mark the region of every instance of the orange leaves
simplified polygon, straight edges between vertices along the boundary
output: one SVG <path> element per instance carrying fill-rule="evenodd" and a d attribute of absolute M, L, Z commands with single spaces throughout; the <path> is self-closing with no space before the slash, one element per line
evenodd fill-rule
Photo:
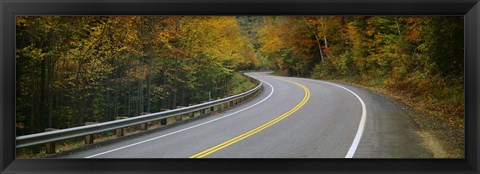
<path fill-rule="evenodd" d="M 422 25 L 421 22 L 423 19 L 419 17 L 408 17 L 406 20 L 406 21 L 409 26 L 406 34 L 407 34 L 405 38 L 407 41 L 415 43 L 420 43 L 422 39 L 421 40 L 420 26 Z"/>
<path fill-rule="evenodd" d="M 285 17 L 273 16 L 265 18 L 264 26 L 258 31 L 259 36 L 260 52 L 263 56 L 268 58 L 274 67 L 290 75 L 314 75 L 319 78 L 351 77 L 363 80 L 381 81 L 380 85 L 386 85 L 423 101 L 422 105 L 433 105 L 437 102 L 446 102 L 452 106 L 432 109 L 441 111 L 443 115 L 450 117 L 450 122 L 454 122 L 463 116 L 462 104 L 463 84 L 463 17 L 417 16 L 339 16 L 331 17 L 301 16 Z M 320 48 L 324 55 L 329 55 L 325 60 L 319 60 L 316 48 Z"/>
<path fill-rule="evenodd" d="M 186 51 L 181 49 L 173 48 L 171 51 L 171 55 L 176 56 L 183 56 L 187 55 L 187 52 Z"/>
<path fill-rule="evenodd" d="M 180 20 L 181 16 L 163 16 L 162 19 L 163 17 L 163 22 L 166 24 L 170 24 L 175 22 L 179 22 L 177 21 Z"/>

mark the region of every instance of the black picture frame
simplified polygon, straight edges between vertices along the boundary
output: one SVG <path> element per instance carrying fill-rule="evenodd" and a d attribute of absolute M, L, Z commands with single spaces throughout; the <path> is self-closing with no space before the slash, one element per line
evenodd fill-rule
<path fill-rule="evenodd" d="M 281 173 L 425 173 L 479 173 L 480 168 L 479 121 L 479 86 L 480 30 L 480 4 L 478 0 L 201 0 L 85 0 L 0 0 L 0 7 L 1 14 L 0 81 L 0 173 Z M 201 159 L 197 160 L 187 159 L 15 159 L 15 15 L 465 15 L 465 21 L 465 153 L 465 159 Z"/>

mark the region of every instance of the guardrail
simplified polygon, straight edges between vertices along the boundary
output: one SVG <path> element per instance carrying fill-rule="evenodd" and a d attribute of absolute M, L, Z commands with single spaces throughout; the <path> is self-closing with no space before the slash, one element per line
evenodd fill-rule
<path fill-rule="evenodd" d="M 224 98 L 199 104 L 166 111 L 117 120 L 70 128 L 50 131 L 16 137 L 16 148 L 20 148 L 25 147 L 42 144 L 46 144 L 47 154 L 55 153 L 55 146 L 54 142 L 85 136 L 85 143 L 89 144 L 93 143 L 93 135 L 96 134 L 108 131 L 117 130 L 117 136 L 123 136 L 124 128 L 139 125 L 144 130 L 148 129 L 147 123 L 156 121 L 160 121 L 160 124 L 167 124 L 166 120 L 175 116 L 175 122 L 182 121 L 185 115 L 190 118 L 199 116 L 204 114 L 208 114 L 212 111 L 224 110 L 246 101 L 257 95 L 262 90 L 262 82 L 247 75 L 242 74 L 258 85 L 253 88 L 245 92 Z"/>

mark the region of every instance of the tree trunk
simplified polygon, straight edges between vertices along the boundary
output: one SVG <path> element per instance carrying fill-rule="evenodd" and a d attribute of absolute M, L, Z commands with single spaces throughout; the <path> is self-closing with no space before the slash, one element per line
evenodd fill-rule
<path fill-rule="evenodd" d="M 146 108 L 146 112 L 150 113 L 151 111 L 151 87 L 152 79 L 152 75 L 153 69 L 152 71 L 153 65 L 153 61 L 151 60 L 149 60 L 149 69 L 147 79 L 147 98 L 146 100 L 147 104 Z"/>
<path fill-rule="evenodd" d="M 186 93 L 186 89 L 184 88 L 183 87 L 182 91 L 180 103 L 181 106 L 186 106 L 185 99 Z"/>
<path fill-rule="evenodd" d="M 321 46 L 320 40 L 316 33 L 315 34 L 315 30 L 313 28 L 303 16 L 303 18 L 304 22 L 306 23 L 312 33 L 316 39 L 319 51 L 320 56 L 321 58 L 322 63 L 324 59 L 324 58 Z"/>
<path fill-rule="evenodd" d="M 54 67 L 55 65 L 53 59 L 55 58 L 51 58 L 49 71 L 48 76 L 48 87 L 47 91 L 48 101 L 47 106 L 48 104 L 48 112 L 47 110 L 48 116 L 48 127 L 52 128 L 53 110 L 53 96 L 54 92 L 53 90 L 54 72 Z"/>
<path fill-rule="evenodd" d="M 42 128 L 44 128 L 45 123 L 45 119 L 47 115 L 46 112 L 47 106 L 48 108 L 47 101 L 47 84 L 48 86 L 46 79 L 46 68 L 47 60 L 45 59 L 43 59 L 41 63 L 40 85 L 40 95 L 39 112 L 39 116 L 37 116 L 35 121 L 36 123 L 36 128 L 35 132 L 40 132 Z"/>
<path fill-rule="evenodd" d="M 144 106 L 143 103 L 143 80 L 138 80 L 138 90 L 137 97 L 138 95 L 137 102 L 138 100 L 137 104 L 138 103 L 137 107 L 137 111 L 136 115 L 140 115 L 143 111 Z"/>
<path fill-rule="evenodd" d="M 163 73 L 163 79 L 162 77 L 163 81 L 163 87 L 165 88 L 167 85 L 167 81 L 166 70 L 164 70 Z M 165 98 L 161 100 L 161 108 L 159 109 L 167 108 L 168 106 L 167 107 L 167 102 L 166 102 L 168 97 L 165 97 Z"/>
<path fill-rule="evenodd" d="M 30 88 L 31 90 L 31 100 L 30 109 L 31 107 L 30 114 L 30 118 L 26 120 L 29 120 L 24 124 L 26 125 L 28 129 L 26 132 L 27 133 L 34 133 L 36 112 L 37 111 L 36 106 L 38 98 L 38 96 L 37 98 L 38 93 L 36 89 L 38 85 L 37 84 L 36 82 L 38 78 L 38 74 L 36 70 L 35 69 L 36 66 L 32 66 L 31 75 L 31 79 L 32 79 Z"/>
<path fill-rule="evenodd" d="M 115 103 L 114 108 L 114 112 L 113 116 L 112 121 L 113 119 L 114 118 L 118 117 L 119 111 L 119 105 L 121 105 L 120 101 L 119 97 L 120 99 L 120 89 L 118 89 L 116 93 L 115 91 L 114 98 Z"/>
<path fill-rule="evenodd" d="M 325 48 L 328 48 L 328 44 L 327 39 L 325 34 L 324 37 Z"/>
<path fill-rule="evenodd" d="M 171 109 L 175 109 L 176 108 L 177 92 L 177 83 L 176 81 L 172 82 L 174 83 L 173 87 L 174 87 L 172 95 Z"/>
<path fill-rule="evenodd" d="M 127 102 L 128 106 L 127 109 L 128 107 L 126 115 L 128 117 L 130 117 L 131 113 L 131 93 L 130 86 L 127 94 Z"/>

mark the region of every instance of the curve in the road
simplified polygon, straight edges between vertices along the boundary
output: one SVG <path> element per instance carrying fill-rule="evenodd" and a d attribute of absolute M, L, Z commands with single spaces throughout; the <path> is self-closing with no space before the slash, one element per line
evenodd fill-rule
<path fill-rule="evenodd" d="M 205 122 L 192 126 L 182 129 L 166 134 L 152 138 L 142 141 L 128 145 L 117 148 L 100 153 L 99 153 L 85 157 L 86 158 L 92 158 L 98 156 L 116 151 L 130 147 L 148 142 L 161 138 L 165 137 L 191 129 L 222 119 L 237 114 L 253 107 L 261 103 L 262 103 L 272 96 L 272 95 L 274 91 L 274 87 L 269 83 L 265 81 L 261 81 L 264 83 L 270 86 L 271 90 L 267 97 L 258 102 L 247 107 L 237 111 L 221 117 Z"/>
<path fill-rule="evenodd" d="M 263 93 L 261 97 L 247 104 L 222 115 L 217 118 L 211 118 L 204 121 L 196 121 L 161 135 L 155 135 L 144 138 L 139 137 L 137 141 L 126 141 L 113 147 L 100 148 L 89 152 L 74 154 L 69 156 L 83 156 L 84 158 L 103 157 L 126 156 L 130 153 L 143 154 L 151 149 L 166 148 L 174 143 L 179 143 L 183 146 L 179 150 L 177 145 L 169 150 L 164 150 L 159 154 L 151 155 L 149 152 L 147 156 L 162 156 L 177 157 L 169 151 L 179 151 L 180 156 L 192 158 L 213 157 L 226 157 L 246 150 L 245 143 L 261 145 L 259 149 L 250 149 L 252 153 L 240 153 L 264 157 L 274 154 L 273 156 L 287 156 L 310 157 L 296 146 L 305 147 L 302 149 L 313 150 L 315 157 L 324 156 L 352 158 L 357 150 L 364 150 L 364 147 L 359 145 L 366 128 L 367 110 L 362 98 L 354 92 L 342 85 L 312 79 L 285 77 L 274 77 L 261 74 L 257 78 L 266 85 L 267 93 Z M 217 138 L 220 136 L 207 136 L 210 143 L 191 144 L 187 143 L 194 136 L 205 136 L 204 132 L 208 132 L 227 129 L 231 127 L 218 127 L 213 122 L 232 125 L 237 131 L 226 132 L 224 138 Z M 272 149 L 266 148 L 278 143 L 294 134 L 299 136 L 294 136 L 293 144 L 282 144 Z M 331 129 L 332 123 L 347 127 L 331 134 L 321 133 Z M 343 107 L 349 107 L 361 104 L 357 111 L 350 110 L 343 112 Z M 303 126 L 290 129 L 283 129 L 290 126 L 291 121 Z M 328 143 L 331 139 L 339 137 L 338 146 Z M 350 115 L 354 120 L 337 116 L 343 114 Z M 327 103 L 333 101 L 345 101 L 340 104 Z M 303 120 L 308 120 L 315 123 L 306 125 Z M 238 122 L 245 122 L 244 126 L 238 127 Z M 287 106 L 277 111 L 276 106 Z M 323 109 L 318 109 L 318 103 L 322 103 Z M 256 105 L 268 108 L 267 110 L 255 107 Z M 201 129 L 203 131 L 190 131 L 194 128 Z M 331 148 L 336 149 L 335 153 L 329 153 Z M 274 91 L 284 95 L 273 95 Z M 255 115 L 265 115 L 265 117 L 256 117 Z M 150 143 L 146 142 L 157 142 L 163 145 Z M 294 115 L 307 117 L 290 117 Z M 239 117 L 229 117 L 234 115 L 239 115 Z M 321 83 L 327 85 L 322 88 Z M 270 97 L 272 102 L 267 102 Z M 345 100 L 335 100 L 340 98 Z M 228 117 L 232 119 L 223 119 Z M 153 141 L 160 139 L 162 141 Z M 289 154 L 285 155 L 288 150 Z M 255 121 L 251 121 L 253 117 Z M 306 81 L 316 82 L 311 83 Z"/>
<path fill-rule="evenodd" d="M 352 144 L 348 151 L 346 156 L 344 157 L 347 158 L 352 158 L 356 151 L 360 142 L 361 137 L 362 137 L 365 126 L 365 125 L 367 114 L 366 106 L 363 100 L 355 93 L 349 89 L 339 85 L 332 83 L 317 80 L 305 79 L 304 80 L 319 82 L 320 82 L 335 86 L 343 89 L 349 92 L 355 96 L 360 102 L 362 107 L 362 111 L 361 120 L 358 127 L 357 132 L 354 139 Z"/>
<path fill-rule="evenodd" d="M 301 102 L 296 105 L 296 106 L 285 113 L 274 119 L 266 123 L 247 132 L 240 135 L 229 140 L 212 147 L 208 149 L 191 156 L 188 158 L 201 158 L 206 156 L 215 152 L 231 145 L 246 138 L 255 134 L 265 129 L 286 118 L 293 114 L 293 113 L 299 109 L 307 102 L 310 97 L 310 93 L 309 89 L 305 86 L 301 84 L 288 80 L 277 78 L 275 78 L 275 79 L 284 81 L 290 83 L 294 84 L 300 87 L 304 90 L 304 97 Z M 275 77 L 270 77 L 273 78 Z"/>
<path fill-rule="evenodd" d="M 64 154 L 60 158 L 182 158 L 189 157 L 196 153 L 198 157 L 213 158 L 349 158 L 353 157 L 368 158 L 416 157 L 423 158 L 433 158 L 431 151 L 423 143 L 415 123 L 403 109 L 388 99 L 371 91 L 344 84 L 331 83 L 319 80 L 301 78 L 272 76 L 266 73 L 251 73 L 252 77 L 264 81 L 264 91 L 256 98 L 229 110 L 167 129 L 160 129 L 151 133 L 112 143 Z M 284 79 L 301 84 L 310 90 L 310 99 L 301 108 L 297 107 L 296 111 L 289 112 L 305 98 L 305 91 L 297 85 L 281 80 Z M 280 120 L 285 113 L 292 113 L 289 117 Z"/>

